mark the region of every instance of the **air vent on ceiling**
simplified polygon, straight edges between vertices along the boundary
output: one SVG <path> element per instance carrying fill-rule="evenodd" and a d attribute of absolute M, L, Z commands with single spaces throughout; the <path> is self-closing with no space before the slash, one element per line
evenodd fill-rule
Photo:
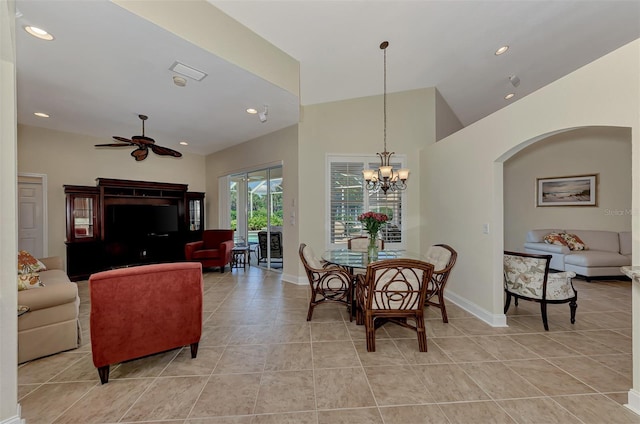
<path fill-rule="evenodd" d="M 184 64 L 177 61 L 169 68 L 172 71 L 198 81 L 203 80 L 207 75 L 207 74 L 194 68 Z"/>

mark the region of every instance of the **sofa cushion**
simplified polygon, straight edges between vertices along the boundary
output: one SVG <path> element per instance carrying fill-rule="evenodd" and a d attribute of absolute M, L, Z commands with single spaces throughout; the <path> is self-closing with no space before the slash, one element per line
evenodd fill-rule
<path fill-rule="evenodd" d="M 67 275 L 64 270 L 58 269 L 50 269 L 50 270 L 39 272 L 40 279 L 45 286 L 55 285 L 58 284 L 69 283 L 70 281 Z"/>
<path fill-rule="evenodd" d="M 627 256 L 632 254 L 632 234 L 629 230 L 624 232 L 619 232 L 620 252 L 621 254 Z"/>
<path fill-rule="evenodd" d="M 17 285 L 18 291 L 20 291 L 38 288 L 44 287 L 44 285 L 41 281 L 38 273 L 23 273 L 17 275 Z"/>
<path fill-rule="evenodd" d="M 630 265 L 628 257 L 612 252 L 589 250 L 591 251 L 583 251 L 578 253 L 566 255 L 563 261 L 567 264 L 583 267 L 617 267 Z"/>
<path fill-rule="evenodd" d="M 589 249 L 587 246 L 577 235 L 568 233 L 562 233 L 560 236 L 564 239 L 570 250 L 575 251 L 581 251 Z"/>
<path fill-rule="evenodd" d="M 568 246 L 568 244 L 564 236 L 566 235 L 563 233 L 553 232 L 546 235 L 545 235 L 543 239 L 545 243 L 554 245 L 567 246 Z"/>
<path fill-rule="evenodd" d="M 618 233 L 613 231 L 589 230 L 566 230 L 567 233 L 574 234 L 578 236 L 590 250 L 605 251 L 614 252 L 618 253 L 620 249 Z"/>
<path fill-rule="evenodd" d="M 536 242 L 540 243 L 544 242 L 544 238 L 547 234 L 555 232 L 558 233 L 564 232 L 563 230 L 557 229 L 535 229 L 537 230 L 532 230 L 527 233 L 526 238 L 526 242 Z"/>
<path fill-rule="evenodd" d="M 18 253 L 18 274 L 24 274 L 37 273 L 37 272 L 46 270 L 45 265 L 40 261 L 34 257 L 28 252 L 21 249 Z"/>
<path fill-rule="evenodd" d="M 215 259 L 220 257 L 220 249 L 203 249 L 205 250 L 200 250 L 193 252 L 192 258 L 195 259 Z"/>

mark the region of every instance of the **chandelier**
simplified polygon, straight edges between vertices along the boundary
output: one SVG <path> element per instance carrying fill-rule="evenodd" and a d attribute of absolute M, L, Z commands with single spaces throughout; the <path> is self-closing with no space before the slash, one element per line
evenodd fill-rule
<path fill-rule="evenodd" d="M 394 170 L 390 162 L 392 156 L 396 152 L 388 152 L 386 144 L 387 133 L 386 88 L 387 79 L 386 72 L 386 49 L 389 45 L 389 41 L 385 41 L 380 44 L 380 48 L 384 54 L 384 88 L 383 92 L 384 146 L 384 151 L 380 153 L 376 153 L 380 158 L 381 163 L 377 170 L 367 169 L 363 170 L 363 175 L 365 182 L 365 186 L 368 191 L 373 193 L 381 191 L 386 195 L 389 190 L 394 191 L 403 190 L 407 187 L 406 183 L 409 173 L 409 169 L 402 169 Z"/>

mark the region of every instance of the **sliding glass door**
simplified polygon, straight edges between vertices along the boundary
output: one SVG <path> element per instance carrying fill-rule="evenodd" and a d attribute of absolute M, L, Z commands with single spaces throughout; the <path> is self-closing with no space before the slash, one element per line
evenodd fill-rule
<path fill-rule="evenodd" d="M 251 263 L 269 268 L 282 269 L 282 222 L 283 214 L 282 165 L 243 173 L 234 174 L 229 176 L 231 227 L 236 230 L 236 244 L 248 243 L 251 248 Z"/>

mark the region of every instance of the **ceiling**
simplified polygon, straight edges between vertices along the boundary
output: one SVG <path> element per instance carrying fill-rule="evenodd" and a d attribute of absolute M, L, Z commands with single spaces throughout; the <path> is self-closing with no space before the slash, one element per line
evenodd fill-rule
<path fill-rule="evenodd" d="M 159 144 L 185 152 L 208 154 L 297 123 L 299 106 L 381 94 L 383 87 L 383 57 L 378 44 L 387 39 L 390 43 L 387 53 L 387 92 L 436 86 L 465 127 L 640 36 L 640 1 L 371 1 L 292 0 L 288 1 L 208 1 L 300 62 L 300 98 L 203 50 L 106 0 L 47 1 L 17 0 L 19 15 L 16 19 L 18 123 L 101 137 L 141 135 L 141 126 L 137 114 L 149 115 L 144 131 Z M 187 78 L 187 87 L 174 86 L 170 67 L 176 60 L 209 74 L 200 82 Z M 55 36 L 54 42 L 38 41 L 20 28 L 31 24 L 45 29 Z M 260 110 L 269 104 L 267 123 L 244 111 L 250 106 Z M 495 56 L 495 50 L 506 43 L 510 47 L 506 54 Z M 517 75 L 522 83 L 516 88 L 509 81 L 510 75 Z M 37 110 L 52 115 L 47 120 L 33 116 Z M 515 92 L 515 98 L 505 102 L 505 94 Z M 190 142 L 187 147 L 177 145 L 182 140 Z"/>

